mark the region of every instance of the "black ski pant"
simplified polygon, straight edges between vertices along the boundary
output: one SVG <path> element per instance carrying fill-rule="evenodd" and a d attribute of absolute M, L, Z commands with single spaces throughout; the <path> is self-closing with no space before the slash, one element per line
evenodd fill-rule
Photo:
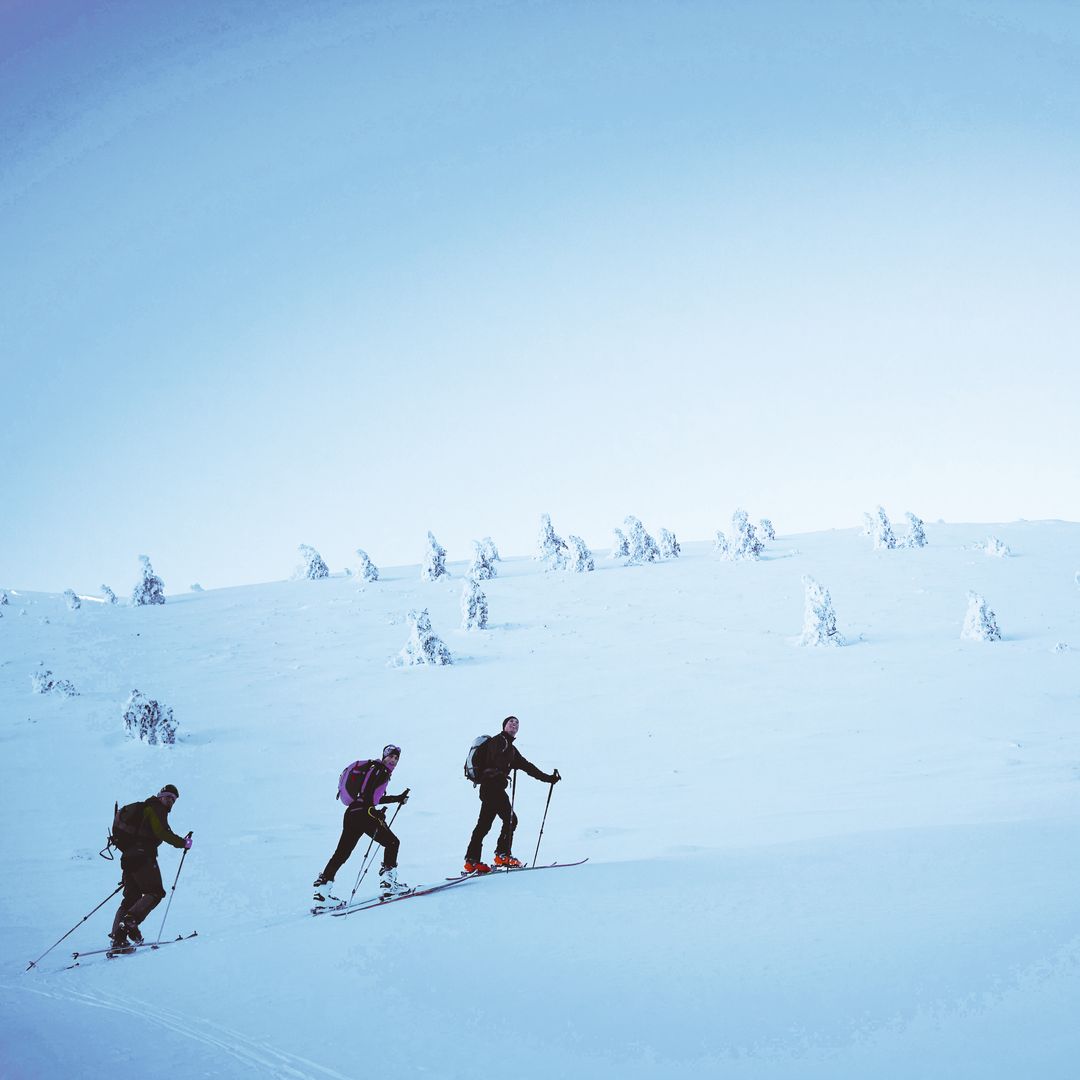
<path fill-rule="evenodd" d="M 465 857 L 466 861 L 478 862 L 481 857 L 483 842 L 497 816 L 502 820 L 502 826 L 495 850 L 496 855 L 511 855 L 513 836 L 518 822 L 517 815 L 512 811 L 511 802 L 504 782 L 498 781 L 493 784 L 481 783 L 480 788 L 481 807 L 477 822 L 472 834 Z"/>
<path fill-rule="evenodd" d="M 121 857 L 122 880 L 124 888 L 122 901 L 115 915 L 112 930 L 113 937 L 118 933 L 120 923 L 138 926 L 166 895 L 156 857 L 143 855 L 133 857 L 126 855 Z"/>
<path fill-rule="evenodd" d="M 345 810 L 343 820 L 342 833 L 337 847 L 321 875 L 328 880 L 334 880 L 338 871 L 350 856 L 361 836 L 367 835 L 384 847 L 382 868 L 396 867 L 400 842 L 396 835 L 389 829 L 381 817 L 374 814 L 373 808 L 355 810 L 350 807 Z"/>

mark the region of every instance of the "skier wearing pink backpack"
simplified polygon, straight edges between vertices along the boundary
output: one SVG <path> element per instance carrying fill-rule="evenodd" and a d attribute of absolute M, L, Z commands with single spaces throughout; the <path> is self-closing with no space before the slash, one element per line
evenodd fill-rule
<path fill-rule="evenodd" d="M 381 895 L 392 896 L 408 890 L 408 886 L 398 881 L 396 872 L 399 839 L 386 825 L 385 812 L 375 809 L 380 805 L 408 802 L 408 789 L 398 795 L 386 795 L 390 778 L 400 759 L 401 748 L 391 743 L 383 748 L 381 759 L 359 760 L 345 767 L 339 779 L 338 797 L 346 806 L 340 840 L 325 868 L 313 883 L 316 901 L 324 901 L 329 890 L 323 892 L 324 887 L 333 882 L 337 872 L 350 856 L 361 836 L 368 835 L 384 849 L 379 886 Z"/>

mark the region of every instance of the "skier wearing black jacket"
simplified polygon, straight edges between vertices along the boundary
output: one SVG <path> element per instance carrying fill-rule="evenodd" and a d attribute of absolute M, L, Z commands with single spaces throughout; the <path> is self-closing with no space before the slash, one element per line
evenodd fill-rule
<path fill-rule="evenodd" d="M 385 823 L 385 811 L 378 811 L 377 806 L 392 803 L 406 804 L 410 789 L 398 795 L 386 795 L 391 776 L 400 759 L 401 748 L 392 743 L 383 748 L 381 759 L 356 762 L 343 773 L 339 782 L 339 798 L 347 802 L 339 843 L 323 871 L 313 882 L 315 902 L 324 902 L 327 897 L 326 887 L 332 883 L 338 871 L 352 853 L 361 836 L 368 835 L 384 848 L 379 886 L 381 895 L 395 895 L 408 890 L 408 886 L 398 881 L 396 868 L 400 841 Z"/>
<path fill-rule="evenodd" d="M 549 784 L 557 783 L 561 778 L 557 769 L 546 775 L 522 755 L 513 744 L 519 729 L 519 719 L 510 715 L 503 722 L 501 733 L 491 738 L 477 749 L 473 758 L 479 785 L 481 809 L 465 855 L 464 872 L 469 873 L 488 873 L 492 868 L 481 861 L 482 844 L 497 816 L 502 820 L 502 828 L 495 848 L 495 865 L 514 868 L 522 865 L 511 853 L 513 837 L 517 824 L 517 816 L 513 811 L 507 791 L 511 771 L 520 769 L 536 779 Z"/>

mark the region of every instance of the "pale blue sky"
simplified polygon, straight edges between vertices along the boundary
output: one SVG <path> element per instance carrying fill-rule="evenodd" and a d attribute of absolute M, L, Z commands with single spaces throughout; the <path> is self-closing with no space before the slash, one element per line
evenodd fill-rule
<path fill-rule="evenodd" d="M 486 533 L 507 553 L 532 552 L 539 513 L 601 548 L 628 512 L 690 540 L 710 537 L 740 505 L 786 532 L 856 525 L 874 505 L 953 521 L 1080 516 L 1077 358 L 1080 228 L 1080 9 L 1068 4 L 572 3 L 459 4 L 0 2 L 0 586 L 129 590 L 145 552 L 172 591 L 286 577 L 309 542 L 337 569 L 362 545 L 378 563 L 419 562 L 429 528 L 458 560 Z"/>

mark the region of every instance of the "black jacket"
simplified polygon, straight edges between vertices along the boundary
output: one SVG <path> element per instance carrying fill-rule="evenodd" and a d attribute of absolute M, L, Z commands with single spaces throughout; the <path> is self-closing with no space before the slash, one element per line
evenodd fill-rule
<path fill-rule="evenodd" d="M 478 780 L 481 785 L 506 787 L 509 781 L 509 775 L 512 770 L 519 769 L 538 780 L 548 783 L 552 782 L 553 776 L 544 773 L 522 756 L 514 745 L 514 738 L 504 732 L 491 738 L 477 750 L 474 760 Z"/>

